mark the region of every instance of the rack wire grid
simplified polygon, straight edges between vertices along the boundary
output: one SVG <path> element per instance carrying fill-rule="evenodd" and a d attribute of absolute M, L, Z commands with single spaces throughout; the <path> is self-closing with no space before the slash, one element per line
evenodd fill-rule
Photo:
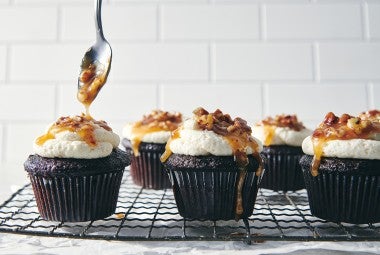
<path fill-rule="evenodd" d="M 64 237 L 88 239 L 123 240 L 172 240 L 243 241 L 249 244 L 253 242 L 262 242 L 267 240 L 290 241 L 380 241 L 380 223 L 357 225 L 328 222 L 312 216 L 309 209 L 307 194 L 305 190 L 294 192 L 282 193 L 263 189 L 259 190 L 253 214 L 247 221 L 205 221 L 184 219 L 178 213 L 172 190 L 149 190 L 134 185 L 127 170 L 124 175 L 119 195 L 116 213 L 106 219 L 82 223 L 54 222 L 43 220 L 39 215 L 32 189 L 30 184 L 26 185 L 16 192 L 0 206 L 0 232 L 47 236 Z"/>

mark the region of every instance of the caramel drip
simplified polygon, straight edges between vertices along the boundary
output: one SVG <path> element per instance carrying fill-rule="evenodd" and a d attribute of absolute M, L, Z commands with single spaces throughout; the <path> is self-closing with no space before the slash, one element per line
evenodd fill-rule
<path fill-rule="evenodd" d="M 65 131 L 73 132 L 78 134 L 84 142 L 93 147 L 97 145 L 97 142 L 95 138 L 94 131 L 94 123 L 105 129 L 112 132 L 112 128 L 108 127 L 106 123 L 102 121 L 94 121 L 91 117 L 85 116 L 76 116 L 72 118 L 68 117 L 63 117 L 57 120 L 49 129 L 46 134 L 41 136 L 36 139 L 36 145 L 42 146 L 47 140 L 54 139 L 56 134 Z"/>
<path fill-rule="evenodd" d="M 236 193 L 237 195 L 235 207 L 235 212 L 236 220 L 240 219 L 241 216 L 244 211 L 242 193 L 243 186 L 244 182 L 247 172 L 247 168 L 249 161 L 245 149 L 248 147 L 250 147 L 254 153 L 253 152 L 253 156 L 257 159 L 259 163 L 259 167 L 256 171 L 256 175 L 259 176 L 261 175 L 263 167 L 262 160 L 258 152 L 259 148 L 258 144 L 250 137 L 246 134 L 241 136 L 231 135 L 224 136 L 224 139 L 226 139 L 230 145 L 234 156 L 238 166 L 239 166 L 239 170 L 238 183 L 236 187 Z"/>
<path fill-rule="evenodd" d="M 54 139 L 55 137 L 55 136 L 51 131 L 51 129 L 49 129 L 49 131 L 45 134 L 41 136 L 36 139 L 36 144 L 40 146 L 42 146 L 47 140 Z"/>
<path fill-rule="evenodd" d="M 239 171 L 238 181 L 237 184 L 236 189 L 237 199 L 236 197 L 235 214 L 236 220 L 239 220 L 244 211 L 243 202 L 242 192 L 243 188 L 244 182 L 247 172 L 245 167 L 241 167 Z"/>
<path fill-rule="evenodd" d="M 61 127 L 54 126 L 50 127 L 47 133 L 37 138 L 36 143 L 37 145 L 42 146 L 47 140 L 54 139 L 56 134 L 64 131 L 68 131 L 76 133 L 80 136 L 82 140 L 86 142 L 88 145 L 93 147 L 97 145 L 97 142 L 94 135 L 94 130 L 93 126 L 87 124 L 78 128 L 74 128 L 67 126 L 68 127 L 60 126 Z"/>
<path fill-rule="evenodd" d="M 253 151 L 252 157 L 253 156 L 258 162 L 259 166 L 257 170 L 256 171 L 256 176 L 261 176 L 263 169 L 263 161 L 260 155 L 259 150 L 259 146 L 257 142 L 255 141 L 250 140 L 249 146 L 250 146 Z"/>
<path fill-rule="evenodd" d="M 323 148 L 325 144 L 328 141 L 325 139 L 314 139 L 314 138 L 312 139 L 313 145 L 314 154 L 311 167 L 311 173 L 314 177 L 318 175 L 318 170 L 320 165 L 321 159 L 323 155 Z"/>
<path fill-rule="evenodd" d="M 165 151 L 161 156 L 160 158 L 161 162 L 166 162 L 168 158 L 172 155 L 172 152 L 170 148 L 170 145 L 173 140 L 180 138 L 180 130 L 183 128 L 178 128 L 172 132 L 171 137 L 168 141 L 165 147 Z"/>
<path fill-rule="evenodd" d="M 80 75 L 79 81 L 80 83 L 80 87 L 78 90 L 77 97 L 79 101 L 83 104 L 86 110 L 86 116 L 90 116 L 89 108 L 92 103 L 97 96 L 99 92 L 104 85 L 107 79 L 107 71 L 109 67 L 110 61 L 109 59 L 107 66 L 105 66 L 98 62 L 90 65 L 87 69 L 84 69 Z"/>
<path fill-rule="evenodd" d="M 164 129 L 158 126 L 141 125 L 143 124 L 141 122 L 137 122 L 132 128 L 132 132 L 134 135 L 133 139 L 131 140 L 132 150 L 135 156 L 138 156 L 139 154 L 139 147 L 141 143 L 143 138 L 146 134 L 161 131 L 165 131 Z"/>
<path fill-rule="evenodd" d="M 264 130 L 264 142 L 263 140 L 264 146 L 269 146 L 271 145 L 275 134 L 276 126 L 272 125 L 265 125 L 263 126 Z"/>

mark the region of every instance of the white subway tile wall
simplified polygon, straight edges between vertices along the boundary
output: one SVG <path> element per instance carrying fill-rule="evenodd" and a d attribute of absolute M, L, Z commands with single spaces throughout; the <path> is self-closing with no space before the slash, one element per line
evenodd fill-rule
<path fill-rule="evenodd" d="M 288 43 L 215 43 L 214 57 L 215 81 L 231 80 L 235 81 L 244 80 L 312 80 L 313 76 L 312 69 L 312 48 L 310 43 L 296 43 L 292 44 Z"/>
<path fill-rule="evenodd" d="M 91 111 L 95 118 L 107 120 L 119 135 L 124 124 L 139 119 L 141 115 L 155 108 L 181 111 L 188 117 L 195 107 L 204 106 L 211 110 L 220 108 L 234 116 L 240 116 L 252 123 L 269 114 L 286 113 L 296 113 L 311 128 L 321 121 L 326 112 L 334 111 L 340 114 L 346 112 L 354 114 L 372 108 L 380 108 L 380 2 L 372 0 L 152 0 L 104 0 L 103 19 L 105 34 L 112 46 L 114 56 L 109 81 L 93 104 Z M 0 0 L 0 162 L 17 162 L 21 164 L 31 152 L 33 139 L 43 132 L 46 126 L 60 116 L 78 114 L 85 109 L 76 101 L 76 88 L 80 62 L 87 48 L 92 45 L 95 35 L 93 20 L 93 0 Z"/>
<path fill-rule="evenodd" d="M 364 42 L 349 42 L 337 43 L 322 43 L 319 45 L 320 55 L 320 64 L 321 80 L 373 80 L 380 79 L 380 43 Z"/>
<path fill-rule="evenodd" d="M 380 108 L 380 83 L 376 83 L 378 84 L 373 84 L 372 87 L 372 91 L 370 93 L 372 97 L 373 102 L 371 103 L 374 104 L 369 106 L 373 108 L 375 107 Z"/>
<path fill-rule="evenodd" d="M 361 38 L 361 8 L 360 4 L 350 4 L 348 3 L 344 5 L 340 4 L 327 4 L 313 5 L 309 4 L 289 5 L 280 4 L 274 5 L 270 4 L 266 7 L 267 29 L 267 39 L 274 39 L 344 39 Z"/>
<path fill-rule="evenodd" d="M 8 69 L 6 65 L 7 65 L 7 48 L 5 46 L 1 45 L 0 46 L 0 82 L 4 81 L 6 76 L 7 70 Z"/>
<path fill-rule="evenodd" d="M 0 125 L 0 142 L 1 146 L 4 142 L 3 143 L 4 138 L 3 131 L 3 127 L 4 126 Z M 2 162 L 3 156 L 3 152 L 5 151 L 1 150 L 0 153 L 0 162 Z"/>
<path fill-rule="evenodd" d="M 253 121 L 261 118 L 262 114 L 261 110 L 262 102 L 261 93 L 262 95 L 261 85 L 253 83 L 247 84 L 238 84 L 229 83 L 225 84 L 186 84 L 188 85 L 173 84 L 169 85 L 163 84 L 160 89 L 160 107 L 164 109 L 181 111 L 186 116 L 190 117 L 195 106 L 202 106 L 208 109 L 216 109 L 223 105 L 222 110 L 229 113 L 233 116 L 239 116 L 247 120 Z"/>
<path fill-rule="evenodd" d="M 257 5 L 211 5 L 199 4 L 195 5 L 165 5 L 162 9 L 162 29 L 161 33 L 164 40 L 191 40 L 224 39 L 229 40 L 234 39 L 238 40 L 249 39 L 257 39 L 259 36 L 259 10 Z"/>

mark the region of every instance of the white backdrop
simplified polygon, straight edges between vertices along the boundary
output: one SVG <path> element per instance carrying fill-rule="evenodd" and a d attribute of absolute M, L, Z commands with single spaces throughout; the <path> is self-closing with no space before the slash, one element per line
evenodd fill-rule
<path fill-rule="evenodd" d="M 107 120 L 118 134 L 126 122 L 135 120 L 153 108 L 182 111 L 187 116 L 199 105 L 211 110 L 219 108 L 233 116 L 241 116 L 252 123 L 266 115 L 280 113 L 296 113 L 311 128 L 321 120 L 326 112 L 333 111 L 339 114 L 346 112 L 354 114 L 370 108 L 380 108 L 380 1 L 339 0 L 111 0 L 104 0 L 103 16 L 105 34 L 112 46 L 114 55 L 109 81 L 98 96 L 91 110 L 93 117 Z M 42 133 L 46 125 L 62 115 L 78 114 L 84 109 L 76 100 L 76 81 L 82 56 L 94 39 L 92 0 L 0 0 L 0 162 L 22 164 L 28 154 L 32 152 L 32 143 L 35 137 Z"/>

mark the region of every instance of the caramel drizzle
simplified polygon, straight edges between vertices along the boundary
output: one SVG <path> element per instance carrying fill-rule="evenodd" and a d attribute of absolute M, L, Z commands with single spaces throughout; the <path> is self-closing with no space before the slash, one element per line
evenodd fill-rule
<path fill-rule="evenodd" d="M 238 220 L 239 220 L 244 211 L 243 202 L 243 196 L 242 192 L 244 184 L 244 181 L 246 177 L 247 173 L 246 167 L 240 167 L 239 170 L 238 183 L 237 181 L 236 192 L 237 196 L 236 200 L 235 209 L 235 219 Z"/>
<path fill-rule="evenodd" d="M 94 124 L 96 124 L 108 131 L 113 131 L 104 121 L 97 121 L 92 118 L 89 111 L 90 106 L 107 80 L 107 73 L 110 63 L 110 58 L 105 66 L 99 63 L 90 64 L 88 68 L 82 71 L 79 78 L 79 87 L 77 95 L 77 99 L 84 105 L 86 111 L 85 115 L 70 117 L 61 117 L 50 127 L 46 134 L 41 136 L 36 139 L 36 145 L 42 146 L 47 141 L 55 138 L 56 134 L 65 131 L 77 133 L 82 140 L 91 147 L 95 147 L 97 143 L 94 132 Z"/>
<path fill-rule="evenodd" d="M 311 173 L 314 177 L 318 175 L 318 170 L 320 165 L 321 159 L 323 155 L 323 148 L 326 143 L 329 140 L 323 139 L 318 139 L 312 138 L 314 154 L 311 167 Z"/>
<path fill-rule="evenodd" d="M 222 138 L 227 140 L 232 148 L 235 159 L 239 167 L 239 172 L 237 184 L 236 189 L 236 194 L 237 194 L 235 206 L 235 216 L 236 220 L 239 220 L 244 211 L 243 200 L 243 191 L 244 181 L 246 177 L 247 173 L 247 168 L 249 161 L 245 151 L 246 148 L 249 147 L 254 151 L 253 155 L 259 163 L 259 167 L 256 171 L 256 176 L 260 176 L 263 168 L 262 164 L 262 160 L 258 152 L 258 144 L 248 136 L 248 145 L 244 146 L 247 140 L 240 137 L 234 136 L 226 136 Z M 241 149 L 244 148 L 244 150 Z"/>
<path fill-rule="evenodd" d="M 178 128 L 179 125 L 182 121 L 182 114 L 178 113 L 173 113 L 167 112 L 160 110 L 153 110 L 150 114 L 144 115 L 142 120 L 135 123 L 132 127 L 131 133 L 133 134 L 133 138 L 131 140 L 132 149 L 135 156 L 139 156 L 139 145 L 141 144 L 143 137 L 147 134 L 155 132 L 164 131 L 172 131 Z"/>
<path fill-rule="evenodd" d="M 263 126 L 264 132 L 264 140 L 263 142 L 264 146 L 269 146 L 271 145 L 275 135 L 276 126 L 272 125 L 265 125 Z"/>
<path fill-rule="evenodd" d="M 140 122 L 137 122 L 132 128 L 132 132 L 134 135 L 133 139 L 131 139 L 132 150 L 135 156 L 138 156 L 139 154 L 139 147 L 141 143 L 143 138 L 146 134 L 155 132 L 164 131 L 168 131 L 158 126 L 152 126 L 144 125 Z"/>
<path fill-rule="evenodd" d="M 104 121 L 96 121 L 89 116 L 81 115 L 83 116 L 66 117 L 62 117 L 57 120 L 49 129 L 46 134 L 41 136 L 36 139 L 36 144 L 41 146 L 47 141 L 55 138 L 56 134 L 65 131 L 73 132 L 78 134 L 85 143 L 94 148 L 97 144 L 94 134 L 94 124 L 96 124 L 108 131 L 113 131 Z"/>
<path fill-rule="evenodd" d="M 180 132 L 183 128 L 184 127 L 179 127 L 171 133 L 171 137 L 170 138 L 166 144 L 164 153 L 161 155 L 160 160 L 163 163 L 167 161 L 168 159 L 172 154 L 173 153 L 170 148 L 170 145 L 173 140 L 180 138 Z"/>

